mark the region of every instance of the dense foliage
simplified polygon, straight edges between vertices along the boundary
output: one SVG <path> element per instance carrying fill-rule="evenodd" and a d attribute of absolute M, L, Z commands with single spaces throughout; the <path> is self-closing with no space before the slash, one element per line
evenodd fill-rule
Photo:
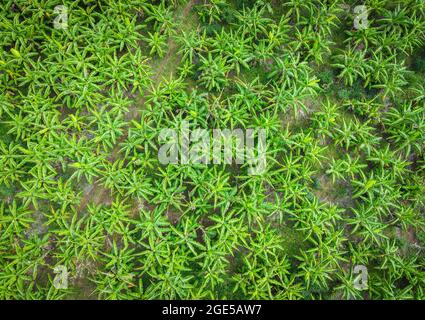
<path fill-rule="evenodd" d="M 0 7 L 0 299 L 188 299 L 193 298 L 284 299 L 425 299 L 425 50 L 425 2 L 421 0 L 366 0 L 362 3 L 333 0 L 154 0 L 32 0 L 3 0 Z M 267 169 L 262 175 L 249 175 L 247 165 L 162 165 L 158 160 L 158 135 L 162 128 L 178 128 L 184 120 L 194 128 L 265 128 L 267 133 Z M 354 265 L 366 265 L 369 276 L 367 291 L 354 288 Z M 353 28 L 355 5 L 367 5 L 369 26 L 365 29 Z M 54 29 L 55 5 L 68 6 L 68 28 Z M 64 265 L 70 274 L 67 290 L 54 286 L 54 268 Z"/>

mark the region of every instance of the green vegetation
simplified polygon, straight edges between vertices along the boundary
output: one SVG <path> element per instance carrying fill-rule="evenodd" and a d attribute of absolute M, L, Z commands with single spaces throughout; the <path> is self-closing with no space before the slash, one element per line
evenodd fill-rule
<path fill-rule="evenodd" d="M 421 0 L 367 0 L 363 1 L 321 0 L 4 0 L 0 5 L 0 299 L 425 299 L 425 3 Z M 261 175 L 248 175 L 248 165 L 161 164 L 158 159 L 159 134 L 163 128 L 179 128 L 185 120 L 194 128 L 265 128 L 267 135 L 267 168 Z M 354 6 L 364 3 L 368 10 L 368 28 L 354 28 Z M 355 265 L 368 267 L 368 287 L 363 290 L 356 288 Z M 67 27 L 55 28 L 56 5 L 67 5 Z M 57 287 L 57 268 L 65 267 L 68 273 L 67 287 Z"/>

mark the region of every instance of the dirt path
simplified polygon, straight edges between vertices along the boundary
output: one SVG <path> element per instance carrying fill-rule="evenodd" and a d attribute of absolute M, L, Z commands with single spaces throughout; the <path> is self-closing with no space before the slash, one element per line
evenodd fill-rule
<path fill-rule="evenodd" d="M 174 59 L 177 54 L 178 47 L 173 38 L 170 36 L 167 44 L 168 51 L 164 58 L 155 61 L 155 66 L 152 62 L 152 67 L 157 66 L 156 70 L 154 69 L 154 74 L 152 77 L 152 85 L 156 86 L 165 78 L 169 77 L 177 71 L 177 64 L 173 64 L 171 67 L 167 68 L 171 59 Z M 97 179 L 93 182 L 93 187 L 88 193 L 83 196 L 79 206 L 79 212 L 83 212 L 89 203 L 102 204 L 110 204 L 112 200 L 111 190 L 104 188 Z M 184 7 L 181 12 L 176 18 L 177 22 L 177 33 L 183 30 L 188 24 L 185 24 L 185 20 L 189 17 L 192 7 L 196 4 L 197 0 L 190 0 Z M 149 92 L 149 91 L 133 104 L 126 116 L 128 123 L 139 118 L 141 106 L 145 105 L 145 97 Z M 109 161 L 114 162 L 120 157 L 119 153 L 120 145 L 127 137 L 127 132 L 124 135 L 120 137 L 111 152 L 111 156 L 109 157 Z"/>

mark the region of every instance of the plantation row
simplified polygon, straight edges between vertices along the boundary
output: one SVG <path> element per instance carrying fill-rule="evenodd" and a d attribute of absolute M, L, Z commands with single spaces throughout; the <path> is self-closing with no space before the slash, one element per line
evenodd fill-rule
<path fill-rule="evenodd" d="M 368 8 L 366 28 L 355 28 L 355 5 L 338 0 L 160 0 L 86 0 L 74 1 L 36 0 L 5 0 L 0 6 L 0 299 L 425 299 L 425 47 L 425 3 L 421 0 L 366 0 L 363 4 Z M 161 164 L 158 157 L 160 131 L 168 127 L 177 131 L 187 122 L 191 129 L 265 129 L 267 170 L 258 175 L 249 174 L 249 165 Z M 67 5 L 67 27 L 54 28 L 56 5 Z M 355 266 L 366 266 L 368 273 L 367 286 L 359 291 Z M 58 286 L 58 269 L 66 269 L 66 285 Z"/>

